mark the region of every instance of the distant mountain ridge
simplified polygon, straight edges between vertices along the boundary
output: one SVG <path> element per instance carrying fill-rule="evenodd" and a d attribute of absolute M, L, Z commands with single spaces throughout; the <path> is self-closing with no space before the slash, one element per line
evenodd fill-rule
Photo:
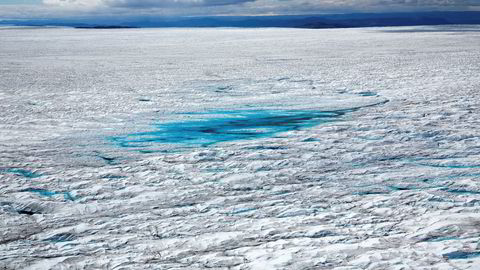
<path fill-rule="evenodd" d="M 95 18 L 73 19 L 48 19 L 26 20 L 1 20 L 0 25 L 31 26 L 61 26 L 81 28 L 106 29 L 118 28 L 191 27 L 240 27 L 245 28 L 268 27 L 305 28 L 342 28 L 365 27 L 400 26 L 431 25 L 474 24 L 480 24 L 480 12 L 416 12 L 412 13 L 363 13 L 341 14 L 317 15 L 289 15 L 267 16 L 217 16 L 195 17 L 152 17 L 107 18 L 101 19 Z"/>

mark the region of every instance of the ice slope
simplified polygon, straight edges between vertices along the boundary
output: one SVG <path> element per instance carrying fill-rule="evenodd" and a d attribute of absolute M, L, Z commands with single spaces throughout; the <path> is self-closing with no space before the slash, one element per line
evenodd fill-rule
<path fill-rule="evenodd" d="M 314 30 L 286 29 L 123 29 L 108 30 L 50 29 L 0 29 L 0 268 L 13 269 L 445 269 L 480 269 L 480 142 L 479 121 L 480 27 L 470 26 L 468 33 L 459 28 L 431 29 L 423 27 Z"/>

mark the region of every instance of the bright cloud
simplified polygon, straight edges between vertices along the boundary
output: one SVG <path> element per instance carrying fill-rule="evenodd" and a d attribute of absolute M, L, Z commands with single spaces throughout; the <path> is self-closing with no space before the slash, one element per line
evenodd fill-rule
<path fill-rule="evenodd" d="M 43 3 L 47 5 L 55 5 L 65 7 L 113 7 L 136 8 L 175 8 L 198 7 L 237 5 L 249 2 L 254 2 L 257 0 L 43 0 Z"/>
<path fill-rule="evenodd" d="M 43 0 L 43 4 L 52 6 L 69 7 L 78 7 L 76 8 L 88 7 L 93 8 L 103 6 L 105 5 L 105 1 L 101 0 Z"/>

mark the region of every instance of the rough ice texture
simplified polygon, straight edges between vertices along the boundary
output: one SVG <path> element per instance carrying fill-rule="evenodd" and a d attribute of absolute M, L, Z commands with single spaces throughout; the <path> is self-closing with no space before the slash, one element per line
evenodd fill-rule
<path fill-rule="evenodd" d="M 314 269 L 479 269 L 480 261 L 480 115 L 480 26 L 467 32 L 450 27 L 444 31 L 426 31 L 419 27 L 315 30 L 277 29 L 127 29 L 105 30 L 55 29 L 1 29 L 0 39 L 0 269 Z M 259 116 L 253 121 L 248 111 L 259 112 L 345 112 L 327 120 L 294 117 L 296 127 Z M 183 132 L 208 140 L 206 144 L 174 139 L 160 132 Z M 123 147 L 114 138 L 133 139 L 141 133 L 142 147 Z M 239 116 L 248 133 L 260 132 L 263 136 L 242 137 L 238 122 L 232 123 Z M 203 128 L 190 133 L 192 124 Z"/>

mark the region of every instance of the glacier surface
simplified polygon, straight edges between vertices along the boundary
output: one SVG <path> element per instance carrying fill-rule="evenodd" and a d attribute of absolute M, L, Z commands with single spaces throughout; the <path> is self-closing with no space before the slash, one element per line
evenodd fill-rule
<path fill-rule="evenodd" d="M 0 269 L 409 269 L 480 269 L 480 67 L 480 26 L 444 26 L 314 30 L 300 29 L 118 29 L 0 28 L 0 261 Z"/>

